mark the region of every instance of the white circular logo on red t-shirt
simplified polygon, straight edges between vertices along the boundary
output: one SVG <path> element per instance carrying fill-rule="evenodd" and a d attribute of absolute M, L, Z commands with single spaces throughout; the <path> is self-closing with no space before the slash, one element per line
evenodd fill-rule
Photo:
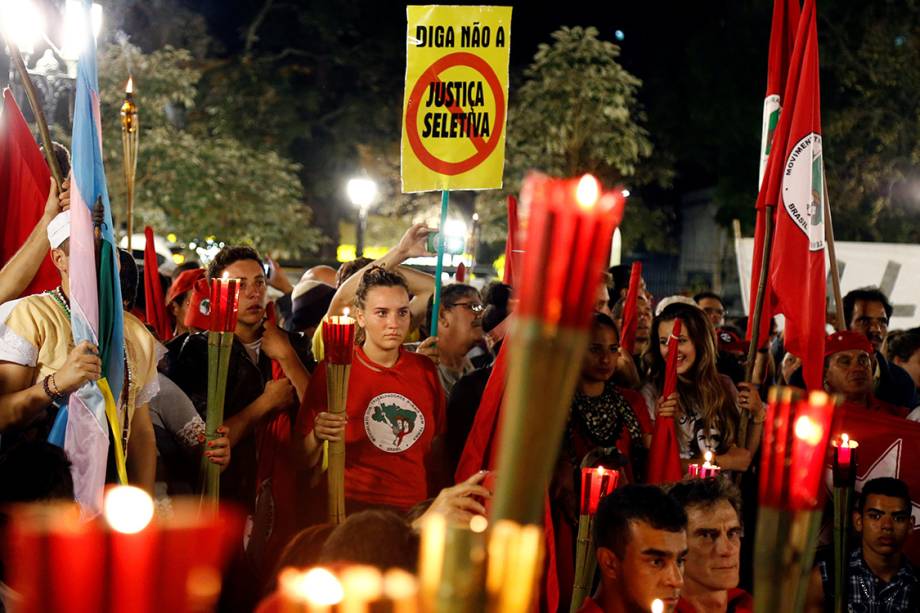
<path fill-rule="evenodd" d="M 365 430 L 370 441 L 378 448 L 389 453 L 400 453 L 410 448 L 423 434 L 425 427 L 425 417 L 413 402 L 401 394 L 393 393 L 386 393 L 377 396 L 370 401 L 366 410 L 364 418 Z"/>

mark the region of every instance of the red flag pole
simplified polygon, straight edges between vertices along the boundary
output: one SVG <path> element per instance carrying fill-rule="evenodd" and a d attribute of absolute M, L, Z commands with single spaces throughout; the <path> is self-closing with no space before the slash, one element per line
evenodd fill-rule
<path fill-rule="evenodd" d="M 767 205 L 764 211 L 764 239 L 760 273 L 754 307 L 752 312 L 753 322 L 749 327 L 751 339 L 746 363 L 745 382 L 749 383 L 753 381 L 755 362 L 760 342 L 760 329 L 763 312 L 764 301 L 770 266 L 770 258 L 772 250 L 775 205 Z M 742 429 L 746 428 L 745 420 L 742 420 Z"/>

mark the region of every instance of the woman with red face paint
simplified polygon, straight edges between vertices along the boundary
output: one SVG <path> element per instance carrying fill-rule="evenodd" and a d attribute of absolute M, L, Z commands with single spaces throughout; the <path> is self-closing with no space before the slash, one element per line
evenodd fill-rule
<path fill-rule="evenodd" d="M 665 308 L 655 318 L 652 325 L 652 338 L 644 357 L 648 370 L 647 383 L 642 391 L 652 417 L 673 417 L 676 421 L 682 463 L 701 462 L 706 451 L 711 451 L 715 461 L 723 470 L 746 471 L 760 438 L 765 412 L 755 388 L 747 383 L 740 384 L 740 394 L 729 378 L 719 374 L 716 368 L 717 349 L 712 324 L 699 306 L 683 303 L 672 303 Z M 664 382 L 669 340 L 677 318 L 683 321 L 677 351 L 677 390 L 667 398 L 660 396 Z M 738 440 L 741 419 L 751 419 L 745 442 Z"/>

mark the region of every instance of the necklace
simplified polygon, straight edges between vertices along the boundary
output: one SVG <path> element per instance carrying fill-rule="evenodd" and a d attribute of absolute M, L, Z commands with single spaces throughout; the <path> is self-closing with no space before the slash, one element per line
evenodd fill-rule
<path fill-rule="evenodd" d="M 68 317 L 68 320 L 71 316 L 71 311 L 69 306 L 69 302 L 63 292 L 61 286 L 59 286 L 52 290 L 47 290 L 45 293 L 51 296 L 54 301 L 64 310 Z"/>

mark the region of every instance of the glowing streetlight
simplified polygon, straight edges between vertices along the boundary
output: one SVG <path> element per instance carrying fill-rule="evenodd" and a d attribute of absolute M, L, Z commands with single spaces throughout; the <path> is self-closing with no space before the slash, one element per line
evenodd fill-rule
<path fill-rule="evenodd" d="M 38 9 L 33 2 L 26 0 L 0 0 L 0 28 L 5 39 L 14 43 L 22 53 L 29 54 L 33 53 L 35 45 L 43 38 L 45 25 L 43 13 Z"/>
<path fill-rule="evenodd" d="M 356 243 L 356 257 L 362 257 L 364 250 L 364 244 L 366 229 L 368 208 L 373 203 L 377 196 L 378 190 L 377 185 L 372 179 L 364 177 L 351 178 L 346 185 L 346 193 L 353 206 L 358 209 L 358 221 Z"/>

